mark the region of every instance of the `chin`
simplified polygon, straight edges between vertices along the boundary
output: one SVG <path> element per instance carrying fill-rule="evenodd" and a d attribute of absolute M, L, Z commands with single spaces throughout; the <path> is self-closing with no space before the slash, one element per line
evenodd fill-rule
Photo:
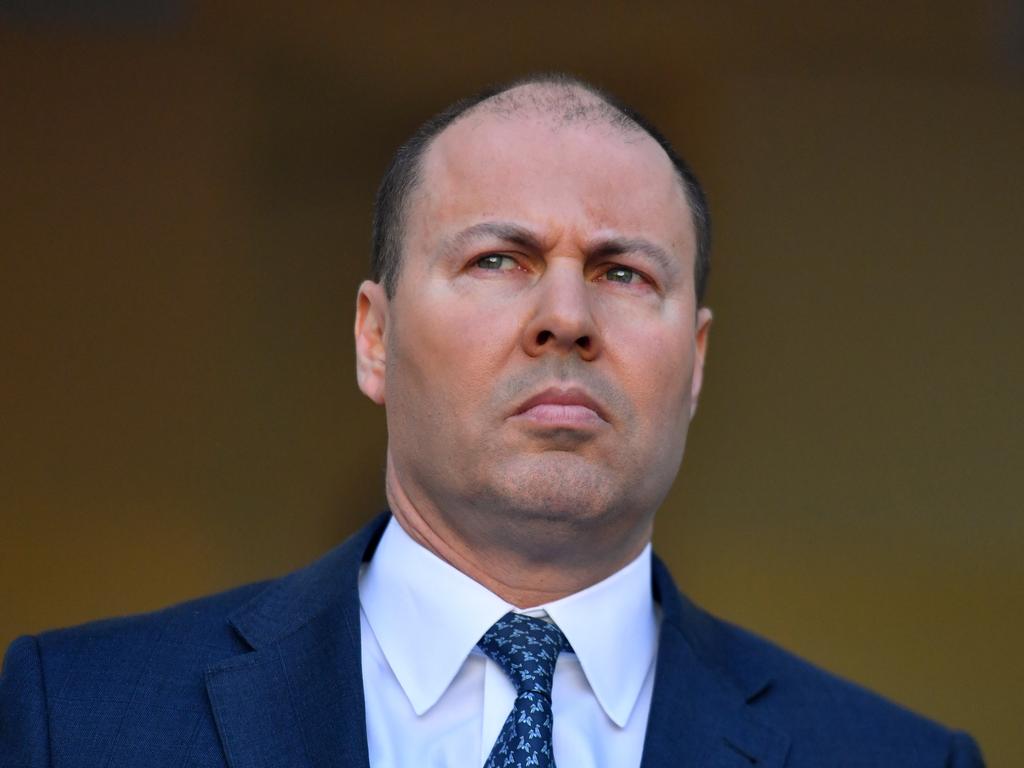
<path fill-rule="evenodd" d="M 482 488 L 483 501 L 492 509 L 499 510 L 508 519 L 523 523 L 529 520 L 572 529 L 585 527 L 614 518 L 620 518 L 626 507 L 634 506 L 637 500 L 630 497 L 623 477 L 606 467 L 600 467 L 572 454 L 554 455 L 550 453 L 503 468 L 503 472 L 496 480 Z"/>

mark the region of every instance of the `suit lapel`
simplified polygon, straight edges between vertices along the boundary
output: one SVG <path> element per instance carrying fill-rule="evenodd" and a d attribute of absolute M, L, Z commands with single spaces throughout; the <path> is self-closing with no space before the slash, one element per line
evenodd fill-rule
<path fill-rule="evenodd" d="M 323 766 L 368 766 L 361 660 L 358 578 L 359 566 L 374 548 L 388 517 L 384 515 L 310 567 L 275 582 L 231 617 L 231 624 L 254 650 L 208 668 L 206 675 L 207 689 L 228 764 L 233 768 L 311 768 Z"/>
<path fill-rule="evenodd" d="M 723 650 L 723 638 L 715 637 L 717 624 L 680 595 L 663 565 L 656 559 L 654 565 L 654 589 L 663 611 L 654 689 L 641 768 L 677 767 L 683 768 L 779 768 L 784 763 L 789 743 L 788 737 L 757 721 L 750 705 L 751 701 L 770 686 L 771 681 L 762 676 L 741 674 L 731 667 L 718 663 Z"/>

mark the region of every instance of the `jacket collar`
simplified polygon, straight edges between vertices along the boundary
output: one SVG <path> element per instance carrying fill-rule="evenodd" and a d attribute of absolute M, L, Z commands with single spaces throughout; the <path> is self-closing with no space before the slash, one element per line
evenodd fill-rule
<path fill-rule="evenodd" d="M 321 765 L 368 766 L 361 661 L 358 577 L 361 564 L 371 556 L 390 516 L 385 512 L 329 554 L 306 568 L 274 582 L 228 619 L 252 651 L 211 666 L 206 673 L 206 688 L 230 768 L 253 768 L 269 764 L 285 768 L 308 768 Z M 760 768 L 780 768 L 788 749 L 788 738 L 754 719 L 751 703 L 771 686 L 771 680 L 753 662 L 746 664 L 733 652 L 734 635 L 680 594 L 662 563 L 655 556 L 652 573 L 654 594 L 663 611 L 654 689 L 641 768 L 663 766 L 733 768 L 755 764 Z"/>
<path fill-rule="evenodd" d="M 361 663 L 358 575 L 361 563 L 370 557 L 390 515 L 382 514 L 350 539 L 307 568 L 276 581 L 229 617 L 229 622 L 253 650 L 207 669 L 206 685 L 227 762 L 233 768 L 273 765 L 277 768 L 309 768 L 329 765 L 368 766 Z"/>
<path fill-rule="evenodd" d="M 661 766 L 733 768 L 749 767 L 778 768 L 784 764 L 789 745 L 789 737 L 758 721 L 751 705 L 772 686 L 772 679 L 757 663 L 744 661 L 741 655 L 735 653 L 735 638 L 721 622 L 700 610 L 679 592 L 662 562 L 655 558 L 652 576 L 655 597 L 662 607 L 663 614 L 654 688 L 641 768 Z"/>

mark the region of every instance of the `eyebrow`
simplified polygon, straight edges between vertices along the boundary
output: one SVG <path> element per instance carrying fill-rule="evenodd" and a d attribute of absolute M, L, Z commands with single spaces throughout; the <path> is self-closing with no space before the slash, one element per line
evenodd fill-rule
<path fill-rule="evenodd" d="M 463 229 L 443 242 L 440 249 L 442 254 L 450 254 L 460 249 L 471 241 L 490 237 L 517 245 L 533 251 L 539 251 L 544 248 L 541 239 L 529 229 L 516 223 L 504 221 L 485 221 Z M 677 261 L 662 247 L 650 240 L 640 237 L 617 237 L 614 236 L 596 239 L 585 248 L 589 258 L 614 256 L 630 253 L 640 253 L 653 261 L 668 273 L 675 273 L 678 267 Z"/>
<path fill-rule="evenodd" d="M 678 260 L 673 258 L 665 249 L 652 241 L 641 237 L 610 237 L 600 239 L 590 244 L 588 251 L 592 257 L 602 257 L 615 256 L 630 253 L 639 253 L 644 255 L 670 274 L 675 273 L 678 267 Z"/>
<path fill-rule="evenodd" d="M 486 238 L 493 238 L 514 244 L 537 252 L 542 249 L 541 241 L 535 234 L 525 227 L 511 222 L 497 221 L 486 221 L 468 227 L 443 241 L 440 248 L 441 254 L 450 254 L 459 250 L 470 241 Z"/>

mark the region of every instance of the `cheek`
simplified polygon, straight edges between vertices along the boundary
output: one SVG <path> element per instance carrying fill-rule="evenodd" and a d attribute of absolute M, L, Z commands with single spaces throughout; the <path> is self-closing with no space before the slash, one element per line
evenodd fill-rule
<path fill-rule="evenodd" d="M 394 348 L 396 388 L 419 399 L 438 404 L 445 403 L 450 414 L 465 410 L 465 405 L 472 401 L 484 401 L 490 394 L 510 350 L 514 346 L 516 322 L 510 314 L 470 302 L 442 298 L 403 317 L 396 323 Z"/>
<path fill-rule="evenodd" d="M 657 431 L 668 429 L 674 432 L 688 420 L 691 381 L 693 368 L 692 343 L 692 329 L 687 333 L 678 325 L 645 324 L 624 328 L 608 340 L 608 353 L 617 357 L 623 383 L 637 410 L 638 415 L 646 430 Z"/>

